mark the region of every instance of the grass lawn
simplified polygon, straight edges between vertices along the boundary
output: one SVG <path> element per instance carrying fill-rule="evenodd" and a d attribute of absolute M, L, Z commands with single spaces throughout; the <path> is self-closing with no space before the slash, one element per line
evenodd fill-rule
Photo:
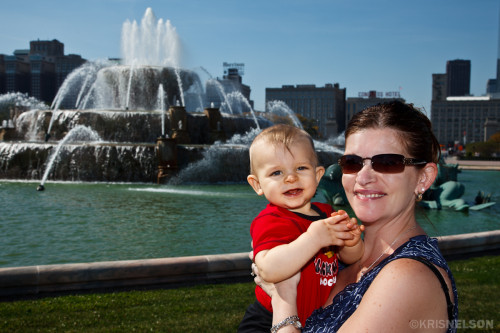
<path fill-rule="evenodd" d="M 0 302 L 0 332 L 235 332 L 238 324 L 248 304 L 254 302 L 253 283 L 238 283 L 240 284 L 208 285 L 166 290 L 136 291 L 66 296 L 8 302 Z M 449 263 L 456 279 L 459 295 L 459 332 L 500 332 L 500 314 L 498 310 L 500 303 L 500 256 L 488 256 Z"/>

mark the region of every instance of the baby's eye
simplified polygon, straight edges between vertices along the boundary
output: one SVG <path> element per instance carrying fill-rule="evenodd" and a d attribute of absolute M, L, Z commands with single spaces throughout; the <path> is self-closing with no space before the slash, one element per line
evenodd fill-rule
<path fill-rule="evenodd" d="M 306 170 L 309 168 L 306 166 L 301 166 L 296 169 L 298 170 L 300 171 L 301 170 Z"/>
<path fill-rule="evenodd" d="M 275 171 L 270 174 L 270 176 L 277 176 L 281 175 L 282 172 L 278 170 L 279 171 Z"/>

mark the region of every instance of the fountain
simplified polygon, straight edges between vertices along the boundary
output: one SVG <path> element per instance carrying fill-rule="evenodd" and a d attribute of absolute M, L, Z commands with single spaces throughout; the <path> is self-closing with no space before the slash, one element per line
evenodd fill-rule
<path fill-rule="evenodd" d="M 44 190 L 44 185 L 48 177 L 57 158 L 60 157 L 59 153 L 62 148 L 68 143 L 74 141 L 80 141 L 78 142 L 87 141 L 99 141 L 100 139 L 98 134 L 94 131 L 82 125 L 80 125 L 73 128 L 59 143 L 56 148 L 54 152 L 52 152 L 48 159 L 47 167 L 46 168 L 40 184 L 39 189 Z"/>
<path fill-rule="evenodd" d="M 278 118 L 284 119 L 289 119 L 293 122 L 290 124 L 296 127 L 303 128 L 301 123 L 293 111 L 288 106 L 285 102 L 281 101 L 269 101 L 267 104 L 267 108 L 273 116 L 272 122 L 278 122 Z"/>
<path fill-rule="evenodd" d="M 238 91 L 226 92 L 220 83 L 211 76 L 204 85 L 197 70 L 181 68 L 180 39 L 170 21 L 157 20 L 149 7 L 140 23 L 125 21 L 122 30 L 122 63 L 105 60 L 86 63 L 71 73 L 61 86 L 50 108 L 34 103 L 27 107 L 18 102 L 8 117 L 14 124 L 13 128 L 4 128 L 0 145 L 0 179 L 42 180 L 40 190 L 47 180 L 119 182 L 183 182 L 204 181 L 203 173 L 209 182 L 244 182 L 248 171 L 247 148 L 253 137 L 263 128 L 287 118 L 297 126 L 301 125 L 286 104 L 275 101 L 269 107 L 273 116 L 270 120 L 256 113 L 247 99 Z M 207 99 L 203 87 L 215 86 L 222 102 L 220 108 L 214 108 Z M 228 163 L 240 162 L 235 166 L 223 165 L 217 171 L 218 175 L 208 176 L 207 169 L 223 158 Z M 93 132 L 91 139 L 74 141 L 74 132 Z M 335 161 L 328 147 L 324 159 L 325 166 Z"/>
<path fill-rule="evenodd" d="M 164 85 L 160 84 L 158 89 L 157 102 L 157 107 L 158 109 L 161 113 L 161 136 L 165 138 L 165 95 L 164 91 L 163 86 Z"/>

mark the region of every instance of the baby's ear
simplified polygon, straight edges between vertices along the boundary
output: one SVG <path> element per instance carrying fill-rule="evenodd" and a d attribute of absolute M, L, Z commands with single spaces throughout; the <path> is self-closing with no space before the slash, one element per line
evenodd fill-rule
<path fill-rule="evenodd" d="M 250 185 L 258 195 L 263 195 L 264 193 L 260 185 L 260 183 L 257 177 L 256 176 L 251 174 L 247 176 L 247 180 Z"/>
<path fill-rule="evenodd" d="M 325 168 L 323 166 L 319 166 L 317 167 L 316 168 L 316 179 L 318 183 L 319 183 L 321 179 L 325 173 Z"/>

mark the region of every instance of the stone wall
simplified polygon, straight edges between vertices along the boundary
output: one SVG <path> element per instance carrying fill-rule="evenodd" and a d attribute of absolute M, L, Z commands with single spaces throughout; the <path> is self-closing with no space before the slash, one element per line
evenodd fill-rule
<path fill-rule="evenodd" d="M 23 297 L 30 297 L 49 296 L 64 293 L 73 293 L 149 288 L 171 288 L 189 285 L 213 283 L 222 283 L 252 281 L 250 270 L 251 261 L 246 253 L 229 254 L 138 260 L 72 264 L 0 268 L 0 299 L 11 299 Z M 447 259 L 470 257 L 493 253 L 498 254 L 500 250 L 500 230 L 458 235 L 438 237 L 439 247 Z"/>

